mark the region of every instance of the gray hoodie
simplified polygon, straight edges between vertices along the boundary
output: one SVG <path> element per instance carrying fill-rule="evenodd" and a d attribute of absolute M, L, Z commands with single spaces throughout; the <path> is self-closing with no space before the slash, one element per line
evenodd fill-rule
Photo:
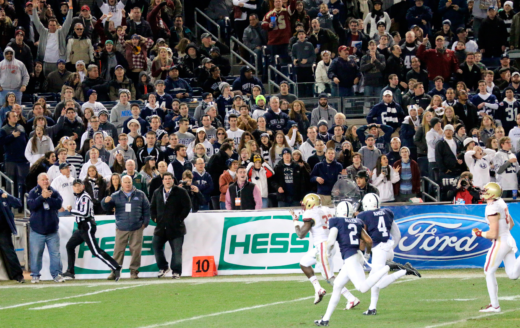
<path fill-rule="evenodd" d="M 293 45 L 291 52 L 293 60 L 298 59 L 297 67 L 312 67 L 316 60 L 316 55 L 313 44 L 307 41 L 302 42 L 298 41 Z M 301 61 L 305 58 L 307 61 L 304 65 Z"/>
<path fill-rule="evenodd" d="M 10 47 L 6 47 L 4 51 L 4 58 L 6 52 L 9 51 L 13 53 L 13 58 L 11 62 L 5 59 L 0 62 L 0 86 L 5 90 L 15 90 L 28 85 L 30 77 L 26 67 L 23 62 L 16 59 L 14 55 L 14 50 Z"/>
<path fill-rule="evenodd" d="M 117 129 L 122 129 L 123 125 L 126 120 L 132 116 L 131 111 L 131 105 L 129 101 L 126 105 L 121 104 L 123 103 L 118 102 L 111 110 L 110 121 L 116 128 Z"/>

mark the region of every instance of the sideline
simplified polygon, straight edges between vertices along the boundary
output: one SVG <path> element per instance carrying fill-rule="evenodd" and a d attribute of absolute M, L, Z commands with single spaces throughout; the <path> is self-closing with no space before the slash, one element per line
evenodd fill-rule
<path fill-rule="evenodd" d="M 472 320 L 484 318 L 497 315 L 518 311 L 520 310 L 520 308 L 515 308 L 517 309 L 512 309 L 500 312 L 501 313 L 491 313 L 478 316 L 471 317 L 464 319 L 433 325 L 427 326 L 423 328 L 433 328 L 440 327 L 462 323 Z"/>

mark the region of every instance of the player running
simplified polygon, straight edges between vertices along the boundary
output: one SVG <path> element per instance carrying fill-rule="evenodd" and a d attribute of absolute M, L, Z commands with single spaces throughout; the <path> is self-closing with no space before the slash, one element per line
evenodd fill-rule
<path fill-rule="evenodd" d="M 73 189 L 76 200 L 74 209 L 70 205 L 66 208 L 73 215 L 75 215 L 78 228 L 72 235 L 66 246 L 68 258 L 68 270 L 62 275 L 66 280 L 75 279 L 74 266 L 75 268 L 75 248 L 84 242 L 86 242 L 89 249 L 95 256 L 112 269 L 115 275 L 115 282 L 120 280 L 121 267 L 116 261 L 100 248 L 95 237 L 96 225 L 94 215 L 94 206 L 90 196 L 84 189 L 84 185 L 82 179 L 75 179 L 73 182 Z"/>
<path fill-rule="evenodd" d="M 369 277 L 365 279 L 365 274 L 363 268 L 363 255 L 359 249 L 361 240 L 365 243 L 366 251 L 369 255 L 372 248 L 372 240 L 366 232 L 364 223 L 359 219 L 353 218 L 354 206 L 347 202 L 342 202 L 337 206 L 336 217 L 329 220 L 330 233 L 327 241 L 328 249 L 332 250 L 336 241 L 338 242 L 342 258 L 344 262 L 343 266 L 334 283 L 333 293 L 328 306 L 326 313 L 321 320 L 314 321 L 316 326 L 328 326 L 330 318 L 336 307 L 339 301 L 341 291 L 350 279 L 357 290 L 362 293 L 366 292 L 391 270 L 405 270 L 402 265 L 389 261 L 384 266 L 377 269 L 373 269 Z"/>
<path fill-rule="evenodd" d="M 307 194 L 301 202 L 304 211 L 302 215 L 304 224 L 300 226 L 298 217 L 293 210 L 290 210 L 298 237 L 301 239 L 305 238 L 309 231 L 311 232 L 315 248 L 311 249 L 300 261 L 300 267 L 309 280 L 313 285 L 315 289 L 315 295 L 314 304 L 318 304 L 323 298 L 327 291 L 322 288 L 317 278 L 314 273 L 312 266 L 319 261 L 322 267 L 322 274 L 329 284 L 334 285 L 334 273 L 332 259 L 334 254 L 327 254 L 327 247 L 326 242 L 329 234 L 328 223 L 329 217 L 328 213 L 328 208 L 321 208 L 321 198 L 316 194 Z M 358 305 L 361 302 L 345 288 L 340 291 L 348 300 L 346 308 L 348 310 Z"/>
<path fill-rule="evenodd" d="M 500 312 L 501 310 L 498 301 L 498 287 L 495 272 L 503 261 L 506 273 L 510 279 L 514 280 L 520 278 L 520 258 L 515 258 L 515 254 L 517 250 L 516 243 L 510 232 L 514 226 L 514 222 L 509 214 L 507 205 L 501 197 L 503 191 L 498 183 L 490 182 L 485 185 L 482 192 L 482 198 L 488 202 L 485 211 L 486 221 L 489 226 L 489 230 L 484 232 L 477 228 L 472 229 L 472 234 L 476 236 L 492 240 L 492 245 L 487 254 L 484 270 L 486 277 L 487 287 L 491 302 L 486 308 L 482 308 L 479 312 Z"/>
<path fill-rule="evenodd" d="M 380 209 L 380 199 L 378 195 L 373 193 L 369 193 L 363 197 L 363 211 L 357 215 L 358 219 L 362 220 L 366 227 L 368 235 L 371 237 L 373 243 L 372 252 L 372 268 L 369 277 L 373 275 L 379 269 L 385 266 L 386 261 L 391 261 L 394 257 L 394 253 L 393 249 L 397 246 L 401 237 L 400 231 L 394 220 L 394 214 L 390 209 Z M 396 272 L 390 275 L 386 275 L 375 285 L 371 288 L 371 302 L 368 310 L 363 313 L 365 315 L 377 315 L 376 308 L 380 290 L 386 287 L 404 275 L 413 275 L 421 277 L 418 271 L 412 267 L 409 263 L 406 263 L 403 269 Z M 371 254 L 365 254 L 367 262 Z"/>

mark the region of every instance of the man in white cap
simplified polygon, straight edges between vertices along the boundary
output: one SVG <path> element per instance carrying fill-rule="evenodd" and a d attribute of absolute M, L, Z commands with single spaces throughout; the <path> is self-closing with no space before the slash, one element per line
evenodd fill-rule
<path fill-rule="evenodd" d="M 404 112 L 399 104 L 394 101 L 392 91 L 388 90 L 383 92 L 383 100 L 379 103 L 374 106 L 370 111 L 367 116 L 367 124 L 376 123 L 382 125 L 387 125 L 393 128 L 394 131 L 397 131 L 400 127 L 405 116 Z"/>
<path fill-rule="evenodd" d="M 462 172 L 464 168 L 462 159 L 458 159 L 458 155 L 462 150 L 462 145 L 453 138 L 454 132 L 454 127 L 448 123 L 444 128 L 444 138 L 437 143 L 435 147 L 435 160 L 438 166 L 442 183 L 441 187 L 450 185 L 450 180 L 458 177 Z"/>

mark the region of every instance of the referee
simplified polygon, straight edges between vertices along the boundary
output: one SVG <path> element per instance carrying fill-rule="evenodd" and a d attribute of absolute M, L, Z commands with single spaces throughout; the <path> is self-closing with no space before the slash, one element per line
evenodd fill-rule
<path fill-rule="evenodd" d="M 76 200 L 74 209 L 69 205 L 66 210 L 70 211 L 71 214 L 76 216 L 76 220 L 78 225 L 78 229 L 72 235 L 66 246 L 68 258 L 68 269 L 62 276 L 67 280 L 75 279 L 74 266 L 75 268 L 75 248 L 85 241 L 91 252 L 104 263 L 111 268 L 115 276 L 116 283 L 120 279 L 121 267 L 116 261 L 100 248 L 95 238 L 96 226 L 94 215 L 94 206 L 90 196 L 84 189 L 84 185 L 82 179 L 75 179 L 73 182 L 73 189 Z"/>

